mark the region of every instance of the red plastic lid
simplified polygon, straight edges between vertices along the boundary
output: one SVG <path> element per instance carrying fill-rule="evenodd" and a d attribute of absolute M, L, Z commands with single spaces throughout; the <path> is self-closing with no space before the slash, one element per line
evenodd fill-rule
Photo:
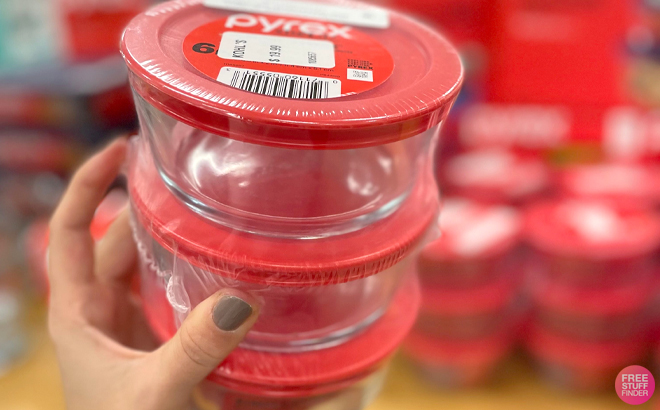
<path fill-rule="evenodd" d="M 549 180 L 549 172 L 545 164 L 540 159 L 529 156 L 517 155 L 513 152 L 503 149 L 485 149 L 466 152 L 449 160 L 444 169 L 443 178 L 449 186 L 469 195 L 478 195 L 495 200 L 515 200 L 539 193 L 547 187 Z M 480 193 L 475 191 L 485 191 Z"/>
<path fill-rule="evenodd" d="M 537 275 L 531 287 L 536 302 L 543 308 L 556 310 L 581 315 L 615 315 L 639 312 L 646 308 L 651 297 L 656 291 L 656 284 L 651 276 L 639 277 L 630 274 L 630 281 L 613 288 L 605 288 L 577 287 L 557 281 L 543 275 Z"/>
<path fill-rule="evenodd" d="M 332 149 L 379 145 L 417 135 L 440 123 L 446 116 L 459 91 L 462 79 L 462 67 L 456 50 L 436 32 L 415 21 L 395 12 L 389 13 L 390 27 L 385 29 L 355 28 L 350 29 L 369 36 L 387 50 L 394 61 L 394 72 L 384 83 L 370 90 L 338 98 L 307 100 L 272 97 L 244 91 L 223 84 L 203 74 L 185 60 L 183 53 L 183 40 L 198 27 L 238 13 L 204 6 L 200 0 L 186 0 L 159 5 L 135 18 L 124 33 L 121 49 L 132 75 L 131 82 L 137 93 L 149 103 L 176 119 L 197 128 L 230 138 L 265 145 L 313 149 L 328 148 Z M 328 4 L 352 8 L 365 6 L 347 1 L 323 0 Z"/>
<path fill-rule="evenodd" d="M 519 274 L 511 273 L 495 280 L 476 287 L 425 287 L 422 291 L 422 311 L 427 314 L 436 315 L 465 315 L 496 311 L 510 305 L 514 299 L 520 287 L 521 278 Z"/>
<path fill-rule="evenodd" d="M 510 251 L 519 244 L 522 232 L 522 222 L 520 214 L 515 208 L 506 206 L 491 206 L 478 203 L 464 198 L 455 197 L 443 200 L 439 224 L 442 234 L 441 238 L 431 243 L 422 251 L 421 258 L 429 262 L 441 262 L 449 260 L 462 260 L 485 259 L 502 255 Z"/>
<path fill-rule="evenodd" d="M 640 338 L 618 341 L 597 342 L 571 338 L 556 334 L 537 326 L 528 333 L 527 347 L 536 355 L 547 361 L 561 363 L 569 366 L 584 367 L 590 369 L 606 368 L 624 366 L 642 358 L 645 353 L 645 340 Z"/>
<path fill-rule="evenodd" d="M 622 259 L 642 256 L 650 254 L 660 246 L 660 217 L 649 211 L 630 209 L 621 209 L 606 202 L 565 199 L 541 202 L 529 208 L 525 216 L 525 227 L 528 238 L 535 247 L 552 255 L 570 256 L 598 260 Z"/>
<path fill-rule="evenodd" d="M 512 349 L 517 333 L 509 326 L 501 331 L 483 338 L 473 339 L 441 339 L 414 332 L 408 336 L 403 347 L 404 352 L 413 359 L 427 364 L 444 366 L 450 364 L 463 365 L 487 363 L 492 363 L 502 358 Z"/>
<path fill-rule="evenodd" d="M 276 390 L 279 397 L 294 397 L 321 394 L 335 390 L 344 381 L 363 376 L 375 370 L 389 357 L 393 354 L 411 329 L 417 314 L 420 298 L 418 281 L 415 275 L 409 275 L 388 309 L 382 317 L 362 333 L 349 341 L 336 347 L 310 352 L 290 354 L 277 354 L 237 348 L 208 379 L 229 388 L 254 394 L 262 394 Z"/>
<path fill-rule="evenodd" d="M 567 194 L 584 198 L 601 199 L 624 205 L 628 202 L 647 205 L 660 201 L 660 168 L 652 165 L 606 163 L 607 164 L 587 165 L 578 166 L 565 170 L 560 177 L 560 182 L 563 189 Z"/>
<path fill-rule="evenodd" d="M 431 178 L 422 177 L 407 199 L 396 212 L 384 219 L 356 232 L 319 239 L 299 240 L 257 235 L 231 229 L 202 218 L 183 204 L 168 190 L 157 171 L 151 155 L 140 155 L 139 161 L 133 157 L 129 171 L 129 190 L 136 217 L 162 247 L 178 257 L 206 271 L 252 283 L 265 283 L 281 286 L 312 286 L 342 283 L 363 278 L 390 268 L 407 256 L 425 237 L 437 214 L 438 202 L 436 185 Z"/>

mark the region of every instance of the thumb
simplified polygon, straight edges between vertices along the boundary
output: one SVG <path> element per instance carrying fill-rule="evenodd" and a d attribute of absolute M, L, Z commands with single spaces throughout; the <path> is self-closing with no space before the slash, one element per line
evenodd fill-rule
<path fill-rule="evenodd" d="M 154 376 L 162 390 L 173 401 L 188 400 L 193 389 L 207 377 L 231 352 L 241 341 L 257 319 L 259 311 L 257 303 L 247 296 L 233 290 L 222 290 L 198 305 L 186 319 L 174 337 L 151 355 L 155 362 L 152 368 L 157 370 Z"/>

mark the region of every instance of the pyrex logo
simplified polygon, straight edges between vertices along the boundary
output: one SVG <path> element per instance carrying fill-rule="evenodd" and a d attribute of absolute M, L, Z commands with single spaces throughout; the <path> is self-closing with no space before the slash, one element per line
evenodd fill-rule
<path fill-rule="evenodd" d="M 326 24 L 318 22 L 303 21 L 280 18 L 272 21 L 268 18 L 264 16 L 258 16 L 247 14 L 237 14 L 229 17 L 226 22 L 225 28 L 262 26 L 262 33 L 271 33 L 276 30 L 280 29 L 285 32 L 291 32 L 296 28 L 301 33 L 314 36 L 326 36 L 329 38 L 342 37 L 346 39 L 351 39 L 350 31 L 352 27 L 346 26 L 337 26 L 333 24 Z"/>

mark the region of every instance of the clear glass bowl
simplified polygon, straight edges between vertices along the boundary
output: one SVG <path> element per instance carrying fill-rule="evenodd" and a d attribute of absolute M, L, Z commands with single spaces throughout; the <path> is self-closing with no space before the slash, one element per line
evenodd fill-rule
<path fill-rule="evenodd" d="M 205 271 L 172 254 L 160 246 L 139 223 L 134 223 L 140 258 L 142 297 L 147 315 L 158 328 L 158 334 L 173 335 L 191 310 L 205 299 L 222 289 L 237 289 L 254 297 L 262 304 L 260 317 L 241 345 L 249 349 L 277 352 L 296 352 L 326 348 L 340 344 L 353 337 L 379 318 L 387 308 L 405 273 L 411 270 L 412 257 L 403 260 L 389 269 L 363 279 L 343 283 L 301 287 L 277 286 L 268 283 L 256 284 L 226 277 Z"/>
<path fill-rule="evenodd" d="M 191 209 L 207 218 L 237 230 L 280 237 L 303 238 L 326 237 L 356 231 L 390 215 L 399 208 L 417 182 L 420 172 L 431 169 L 434 146 L 440 125 L 416 136 L 382 145 L 360 148 L 336 149 L 297 149 L 254 144 L 203 131 L 178 121 L 157 109 L 136 94 L 135 98 L 141 125 L 141 133 L 150 143 L 154 161 L 163 180 L 171 191 Z"/>

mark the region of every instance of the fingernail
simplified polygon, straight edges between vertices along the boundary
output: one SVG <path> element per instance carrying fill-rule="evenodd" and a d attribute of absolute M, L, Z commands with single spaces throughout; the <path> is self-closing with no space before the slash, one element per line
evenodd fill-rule
<path fill-rule="evenodd" d="M 213 320 L 218 328 L 224 331 L 233 331 L 239 328 L 251 315 L 253 311 L 252 307 L 247 303 L 238 297 L 229 295 L 224 295 L 219 301 L 214 308 L 213 313 Z"/>

